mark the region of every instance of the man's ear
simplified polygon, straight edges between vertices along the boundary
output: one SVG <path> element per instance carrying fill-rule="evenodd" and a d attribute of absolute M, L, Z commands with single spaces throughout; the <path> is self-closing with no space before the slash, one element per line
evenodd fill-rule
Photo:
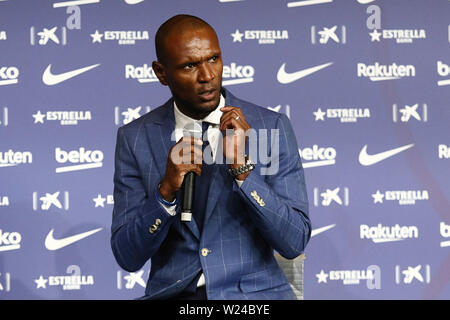
<path fill-rule="evenodd" d="M 167 82 L 166 79 L 164 66 L 159 62 L 157 61 L 153 61 L 152 66 L 152 68 L 155 74 L 158 78 L 161 84 L 167 86 Z"/>

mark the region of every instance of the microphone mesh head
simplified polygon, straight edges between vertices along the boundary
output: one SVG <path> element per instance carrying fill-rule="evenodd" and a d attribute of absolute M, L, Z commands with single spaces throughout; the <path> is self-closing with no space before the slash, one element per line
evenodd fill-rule
<path fill-rule="evenodd" d="M 193 137 L 197 139 L 202 139 L 202 127 L 199 123 L 195 122 L 189 122 L 191 123 L 186 124 L 183 129 L 183 136 L 189 136 Z"/>

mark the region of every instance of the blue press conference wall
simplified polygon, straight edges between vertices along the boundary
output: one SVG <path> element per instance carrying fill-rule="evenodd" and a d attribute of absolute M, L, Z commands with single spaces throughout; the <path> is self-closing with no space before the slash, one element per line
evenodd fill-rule
<path fill-rule="evenodd" d="M 149 262 L 139 272 L 130 274 L 116 264 L 109 245 L 111 222 L 115 139 L 118 127 L 161 105 L 171 96 L 168 89 L 157 82 L 150 65 L 155 58 L 154 36 L 159 24 L 177 13 L 194 14 L 208 21 L 217 31 L 223 53 L 225 86 L 238 97 L 288 115 L 296 133 L 305 171 L 314 233 L 305 253 L 304 299 L 450 299 L 450 218 L 449 193 L 450 135 L 448 130 L 450 101 L 450 0 L 330 0 L 326 1 L 186 0 L 165 1 L 155 0 L 48 1 L 1 0 L 0 7 L 0 299 L 130 299 L 142 296 L 150 267 Z M 80 239 L 66 246 L 66 239 L 77 235 Z"/>

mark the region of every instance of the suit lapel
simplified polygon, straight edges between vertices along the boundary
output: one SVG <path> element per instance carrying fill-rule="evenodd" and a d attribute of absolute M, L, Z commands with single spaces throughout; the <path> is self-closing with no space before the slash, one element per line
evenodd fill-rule
<path fill-rule="evenodd" d="M 164 176 L 168 154 L 170 149 L 175 143 L 174 139 L 171 138 L 175 128 L 175 124 L 172 99 L 171 99 L 163 105 L 157 115 L 151 120 L 145 123 L 146 127 L 147 135 L 152 155 L 153 155 L 156 165 L 161 176 Z"/>
<path fill-rule="evenodd" d="M 175 143 L 175 138 L 174 134 L 175 128 L 175 119 L 173 107 L 173 100 L 169 99 L 161 108 L 160 112 L 155 116 L 153 120 L 146 123 L 146 128 L 152 154 L 155 158 L 156 165 L 162 178 L 164 176 L 168 154 L 171 148 Z M 223 164 L 217 164 L 212 171 L 211 176 L 211 184 L 209 189 L 208 198 L 204 220 L 204 229 L 219 200 L 224 193 L 224 190 L 232 190 L 232 184 L 234 182 L 227 172 L 228 166 L 223 158 Z M 227 102 L 224 104 L 242 108 L 247 120 L 251 123 L 251 119 L 253 115 L 248 114 L 244 108 L 244 104 L 236 98 L 228 91 L 223 88 L 223 93 Z M 179 223 L 185 224 L 197 239 L 200 239 L 200 232 L 194 218 L 192 221 Z M 181 216 L 181 206 L 178 207 L 177 214 Z"/>
<path fill-rule="evenodd" d="M 223 196 L 225 192 L 229 192 L 226 190 L 230 190 L 230 188 L 225 187 L 225 184 L 231 182 L 230 177 L 227 177 L 228 173 L 227 172 L 227 164 L 219 164 L 214 166 L 211 175 L 211 182 L 208 195 L 208 201 L 206 206 L 206 210 L 204 219 L 203 228 L 205 228 L 209 219 L 213 212 L 221 196 Z"/>

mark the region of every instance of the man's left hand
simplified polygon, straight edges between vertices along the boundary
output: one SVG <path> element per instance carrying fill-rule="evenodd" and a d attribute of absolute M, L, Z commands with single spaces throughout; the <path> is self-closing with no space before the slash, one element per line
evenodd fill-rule
<path fill-rule="evenodd" d="M 226 158 L 227 164 L 230 164 L 230 168 L 236 168 L 245 164 L 245 146 L 248 136 L 246 135 L 246 131 L 251 128 L 245 119 L 245 117 L 242 111 L 239 107 L 227 106 L 220 109 L 223 113 L 220 123 L 219 129 L 226 132 L 223 142 L 223 151 Z M 238 180 L 244 180 L 246 176 L 250 173 L 248 172 L 237 177 Z M 234 131 L 230 135 L 230 130 Z"/>

